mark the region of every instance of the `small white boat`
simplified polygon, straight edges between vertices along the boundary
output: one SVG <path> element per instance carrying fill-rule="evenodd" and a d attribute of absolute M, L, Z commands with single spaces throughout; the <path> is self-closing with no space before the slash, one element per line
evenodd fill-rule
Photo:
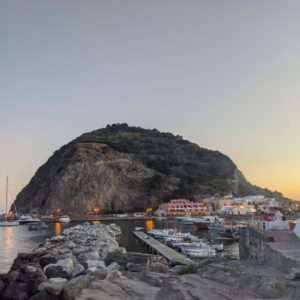
<path fill-rule="evenodd" d="M 143 227 L 136 227 L 135 226 L 134 231 L 145 231 L 145 228 Z"/>
<path fill-rule="evenodd" d="M 67 223 L 71 221 L 70 217 L 66 215 L 63 215 L 63 216 L 59 218 L 59 222 L 63 223 Z"/>
<path fill-rule="evenodd" d="M 209 247 L 207 248 L 199 248 L 201 249 L 195 248 L 182 248 L 182 253 L 187 256 L 195 258 L 206 258 L 215 257 L 216 255 L 216 250 Z"/>
<path fill-rule="evenodd" d="M 22 225 L 32 224 L 36 224 L 41 222 L 40 219 L 31 217 L 30 215 L 21 215 L 21 217 L 19 219 L 19 224 Z"/>
<path fill-rule="evenodd" d="M 187 233 L 177 232 L 177 230 L 173 229 L 161 229 L 163 230 L 158 229 L 155 229 L 147 231 L 147 234 L 152 236 L 158 239 L 162 239 L 173 238 L 181 238 L 181 239 L 190 237 L 191 236 L 189 232 Z"/>

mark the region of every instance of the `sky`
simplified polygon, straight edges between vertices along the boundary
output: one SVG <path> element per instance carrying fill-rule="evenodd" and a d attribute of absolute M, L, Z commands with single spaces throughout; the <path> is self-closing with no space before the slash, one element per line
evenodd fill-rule
<path fill-rule="evenodd" d="M 104 127 L 108 124 L 125 122 L 131 125 L 157 129 L 178 134 L 202 147 L 220 151 L 230 157 L 251 183 L 281 192 L 287 197 L 300 200 L 300 84 L 300 1 L 268 0 L 263 1 L 185 0 L 96 0 L 8 1 L 0 0 L 0 203 L 5 202 L 5 178 L 9 175 L 9 196 L 10 202 L 29 181 L 39 167 L 60 147 L 83 133 Z"/>

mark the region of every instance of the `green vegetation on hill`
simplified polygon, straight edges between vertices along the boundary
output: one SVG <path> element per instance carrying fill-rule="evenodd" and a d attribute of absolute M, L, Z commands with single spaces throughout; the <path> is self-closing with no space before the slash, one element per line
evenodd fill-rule
<path fill-rule="evenodd" d="M 148 167 L 160 173 L 155 180 L 160 181 L 159 176 L 171 176 L 179 179 L 180 183 L 173 196 L 193 198 L 196 192 L 203 193 L 209 195 L 216 193 L 227 193 L 232 190 L 227 180 L 233 180 L 236 167 L 234 163 L 226 156 L 217 151 L 213 151 L 202 148 L 195 144 L 183 139 L 181 136 L 175 136 L 170 133 L 162 133 L 155 129 L 148 130 L 138 127 L 130 127 L 126 124 L 113 124 L 101 129 L 83 135 L 76 140 L 82 143 L 102 143 L 117 151 L 133 154 L 143 163 Z"/>

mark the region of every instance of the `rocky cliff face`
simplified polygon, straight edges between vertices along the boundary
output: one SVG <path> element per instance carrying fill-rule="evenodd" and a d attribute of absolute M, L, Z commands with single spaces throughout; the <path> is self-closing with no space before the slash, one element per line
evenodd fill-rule
<path fill-rule="evenodd" d="M 25 213 L 35 211 L 45 214 L 53 213 L 59 207 L 62 213 L 83 213 L 90 212 L 96 207 L 100 208 L 102 212 L 123 212 L 143 210 L 149 206 L 154 207 L 160 203 L 175 197 L 181 197 L 195 199 L 210 195 L 227 193 L 231 192 L 241 195 L 261 193 L 269 192 L 251 185 L 228 157 L 218 152 L 204 149 L 177 136 L 167 133 L 161 133 L 156 130 L 147 130 L 136 127 L 130 127 L 126 124 L 117 124 L 85 134 L 72 141 L 54 153 L 44 165 L 40 167 L 27 186 L 20 192 L 15 202 L 18 211 Z"/>

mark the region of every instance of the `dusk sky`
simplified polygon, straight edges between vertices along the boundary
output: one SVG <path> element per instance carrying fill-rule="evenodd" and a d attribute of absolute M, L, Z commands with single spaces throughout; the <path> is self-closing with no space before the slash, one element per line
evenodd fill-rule
<path fill-rule="evenodd" d="M 0 0 L 0 132 L 1 136 L 0 159 L 0 208 L 4 207 L 5 193 L 5 176 L 10 176 L 10 201 L 27 184 L 38 168 L 60 147 L 81 134 L 114 123 L 126 122 L 130 125 L 153 128 L 178 134 L 202 147 L 220 151 L 230 157 L 251 183 L 281 192 L 292 199 L 300 199 L 300 1 L 223 1 L 132 0 L 44 1 L 8 1 Z"/>

